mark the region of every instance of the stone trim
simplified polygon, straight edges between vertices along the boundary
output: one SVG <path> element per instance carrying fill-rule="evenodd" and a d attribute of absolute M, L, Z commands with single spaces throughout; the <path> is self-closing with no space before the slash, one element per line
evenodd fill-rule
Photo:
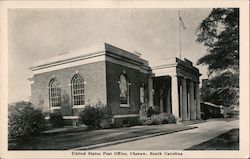
<path fill-rule="evenodd" d="M 79 119 L 79 116 L 63 116 L 63 119 Z M 44 119 L 49 120 L 50 118 L 50 116 L 46 116 L 45 118 L 44 116 Z"/>
<path fill-rule="evenodd" d="M 140 115 L 136 114 L 127 114 L 123 115 L 114 115 L 114 118 L 120 118 L 133 117 L 138 117 Z"/>
<path fill-rule="evenodd" d="M 120 107 L 123 108 L 129 108 L 130 107 L 129 104 L 120 104 Z"/>
<path fill-rule="evenodd" d="M 139 56 L 111 45 L 105 43 L 103 48 L 93 52 L 93 50 L 91 53 L 87 52 L 88 54 L 81 53 L 80 51 L 76 53 L 76 56 L 72 53 L 60 55 L 56 57 L 42 61 L 31 67 L 30 68 L 33 72 L 34 74 L 38 74 L 52 71 L 67 68 L 78 66 L 91 63 L 102 61 L 108 61 L 132 68 L 133 68 L 145 73 L 147 73 L 152 70 L 151 69 L 148 65 L 148 61 L 141 59 Z"/>
<path fill-rule="evenodd" d="M 84 105 L 75 105 L 71 108 L 73 109 L 84 108 L 86 106 Z"/>
<path fill-rule="evenodd" d="M 105 50 L 100 50 L 102 51 L 97 51 L 92 53 L 86 54 L 81 55 L 73 57 L 67 57 L 69 58 L 61 56 L 60 55 L 55 57 L 51 58 L 52 60 L 49 59 L 45 60 L 43 61 L 45 62 L 40 62 L 40 64 L 35 65 L 29 68 L 32 70 L 33 70 L 49 67 L 56 65 L 58 65 L 71 62 L 77 61 L 85 59 L 94 58 L 92 57 L 100 56 L 105 54 Z M 57 59 L 59 58 L 59 60 L 55 60 Z"/>
<path fill-rule="evenodd" d="M 79 116 L 63 116 L 63 119 L 79 119 Z"/>
<path fill-rule="evenodd" d="M 96 62 L 105 61 L 105 57 L 104 53 L 90 57 L 85 57 L 78 59 L 71 60 L 67 61 L 60 62 L 47 65 L 39 66 L 31 68 L 30 68 L 33 72 L 33 74 L 39 74 L 47 72 L 49 72 L 62 69 L 69 68 L 82 65 Z"/>
<path fill-rule="evenodd" d="M 50 107 L 50 111 L 51 110 L 61 109 L 61 107 Z"/>
<path fill-rule="evenodd" d="M 127 60 L 123 60 L 121 56 L 121 58 L 116 58 L 104 55 L 106 54 L 104 53 L 103 53 L 92 57 L 91 57 L 76 59 L 68 61 L 60 62 L 52 64 L 48 64 L 48 65 L 34 67 L 30 68 L 33 72 L 34 75 L 53 71 L 62 69 L 69 68 L 82 65 L 93 63 L 97 62 L 106 61 L 117 64 L 134 69 L 138 70 L 141 72 L 146 73 L 148 74 L 151 70 L 149 66 L 148 67 L 141 64 L 140 66 L 139 63 L 131 63 L 131 62 Z"/>
<path fill-rule="evenodd" d="M 146 68 L 145 68 L 146 66 L 135 64 L 137 63 L 132 63 L 131 61 L 120 59 L 122 58 L 118 58 L 107 56 L 106 57 L 106 61 L 116 64 L 120 65 L 134 69 L 139 70 L 140 72 L 148 74 L 151 70 L 149 66 Z"/>

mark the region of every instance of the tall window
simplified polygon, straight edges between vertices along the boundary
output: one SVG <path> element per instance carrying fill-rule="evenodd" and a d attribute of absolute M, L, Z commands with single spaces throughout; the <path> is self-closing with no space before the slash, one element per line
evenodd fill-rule
<path fill-rule="evenodd" d="M 74 76 L 72 80 L 72 88 L 73 104 L 74 106 L 79 105 L 84 105 L 85 103 L 84 87 L 84 81 L 82 77 L 78 74 Z"/>
<path fill-rule="evenodd" d="M 61 103 L 60 95 L 61 93 L 60 83 L 54 78 L 55 79 L 52 79 L 49 85 L 49 91 L 50 105 L 52 108 L 55 107 L 60 107 Z"/>
<path fill-rule="evenodd" d="M 129 105 L 129 83 L 126 78 L 125 75 L 122 74 L 120 77 L 119 85 L 120 91 L 120 104 L 123 105 Z"/>

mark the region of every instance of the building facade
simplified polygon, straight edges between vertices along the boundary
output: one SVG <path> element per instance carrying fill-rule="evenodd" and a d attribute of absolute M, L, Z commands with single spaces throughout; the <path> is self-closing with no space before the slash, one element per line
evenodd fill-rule
<path fill-rule="evenodd" d="M 200 113 L 199 70 L 193 66 L 191 62 L 186 59 L 183 61 L 177 58 L 172 58 L 164 61 L 156 66 L 150 67 L 147 61 L 141 58 L 139 52 L 131 53 L 106 43 L 99 48 L 78 51 L 59 55 L 53 58 L 43 60 L 37 62 L 30 68 L 34 76 L 30 78 L 32 95 L 31 102 L 48 114 L 54 113 L 58 113 L 62 114 L 64 119 L 77 119 L 80 111 L 87 105 L 93 105 L 101 103 L 110 107 L 114 121 L 122 123 L 128 120 L 132 120 L 138 117 L 142 104 L 148 107 L 153 107 L 163 113 L 171 113 L 181 120 L 200 119 Z"/>

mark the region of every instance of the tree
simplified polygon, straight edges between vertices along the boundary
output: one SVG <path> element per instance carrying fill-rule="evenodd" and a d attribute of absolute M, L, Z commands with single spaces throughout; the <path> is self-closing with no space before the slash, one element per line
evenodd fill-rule
<path fill-rule="evenodd" d="M 206 95 L 206 99 L 211 101 L 217 104 L 221 104 L 227 106 L 234 105 L 238 105 L 239 89 L 239 8 L 214 8 L 208 16 L 208 17 L 203 20 L 199 26 L 197 30 L 197 42 L 201 43 L 207 47 L 207 53 L 203 57 L 198 60 L 197 64 L 205 65 L 208 67 L 210 79 L 210 86 L 206 92 L 211 94 Z"/>
<path fill-rule="evenodd" d="M 39 134 L 46 128 L 44 116 L 41 110 L 40 109 L 36 109 L 32 103 L 24 101 L 21 101 L 9 106 L 8 123 L 8 129 L 9 137 L 16 137 L 31 136 Z"/>

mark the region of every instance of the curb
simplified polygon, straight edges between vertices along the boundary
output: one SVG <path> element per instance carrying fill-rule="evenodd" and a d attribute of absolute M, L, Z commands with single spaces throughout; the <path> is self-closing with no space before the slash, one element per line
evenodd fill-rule
<path fill-rule="evenodd" d="M 125 139 L 115 141 L 104 143 L 93 145 L 86 146 L 70 149 L 68 149 L 72 151 L 77 150 L 89 150 L 102 147 L 113 145 L 119 144 L 127 142 L 134 141 L 147 138 L 163 135 L 177 132 L 193 129 L 198 128 L 193 126 L 194 127 L 189 127 L 178 130 L 174 130 L 166 132 L 161 132 L 148 135 L 147 135 L 136 137 Z"/>
<path fill-rule="evenodd" d="M 201 121 L 197 121 L 188 123 L 182 123 L 183 126 L 193 125 L 207 122 L 206 120 L 199 120 Z"/>

